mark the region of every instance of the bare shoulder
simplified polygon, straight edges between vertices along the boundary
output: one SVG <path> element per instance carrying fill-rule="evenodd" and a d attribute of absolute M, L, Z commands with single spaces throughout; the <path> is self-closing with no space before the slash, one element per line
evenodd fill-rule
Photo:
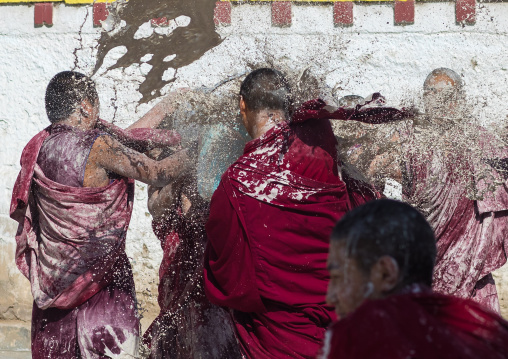
<path fill-rule="evenodd" d="M 85 169 L 85 172 L 83 182 L 83 187 L 101 187 L 109 185 L 109 177 L 107 172 L 105 168 L 99 164 L 97 160 L 101 155 L 109 142 L 110 136 L 104 135 L 98 137 L 95 141 L 90 151 Z"/>

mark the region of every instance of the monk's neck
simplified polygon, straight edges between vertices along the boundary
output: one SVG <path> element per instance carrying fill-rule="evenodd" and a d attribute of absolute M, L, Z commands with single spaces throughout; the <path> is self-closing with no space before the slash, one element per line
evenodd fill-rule
<path fill-rule="evenodd" d="M 262 136 L 271 129 L 277 124 L 283 122 L 287 120 L 286 116 L 284 112 L 279 110 L 262 110 L 253 115 L 252 122 L 254 125 L 251 130 L 251 135 L 254 140 Z"/>

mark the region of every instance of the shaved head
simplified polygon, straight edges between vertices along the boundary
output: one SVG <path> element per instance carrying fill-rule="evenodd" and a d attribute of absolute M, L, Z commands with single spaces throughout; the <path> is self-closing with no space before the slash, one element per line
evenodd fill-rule
<path fill-rule="evenodd" d="M 435 120 L 442 119 L 451 119 L 460 120 L 463 116 L 465 109 L 465 99 L 463 91 L 463 83 L 461 77 L 453 70 L 446 68 L 439 68 L 432 71 L 427 77 L 424 83 L 424 90 L 423 97 L 427 116 Z"/>
<path fill-rule="evenodd" d="M 427 77 L 424 83 L 424 90 L 432 88 L 454 88 L 458 90 L 462 90 L 463 84 L 461 77 L 454 71 L 450 69 L 446 68 L 439 68 L 432 71 Z"/>

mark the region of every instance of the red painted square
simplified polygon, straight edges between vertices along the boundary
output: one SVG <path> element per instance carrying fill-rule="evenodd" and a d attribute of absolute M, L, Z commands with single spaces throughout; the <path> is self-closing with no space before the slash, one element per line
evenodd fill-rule
<path fill-rule="evenodd" d="M 109 14 L 109 12 L 107 8 L 106 3 L 94 3 L 93 6 L 93 25 L 96 26 L 101 26 L 101 21 L 105 21 L 107 18 Z"/>
<path fill-rule="evenodd" d="M 53 25 L 53 4 L 51 3 L 36 3 L 34 7 L 34 25 L 37 26 L 43 26 L 45 23 L 48 27 L 49 26 Z"/>
<path fill-rule="evenodd" d="M 163 17 L 159 18 L 155 18 L 151 19 L 151 26 L 154 27 L 167 27 L 169 24 L 167 17 Z"/>
<path fill-rule="evenodd" d="M 394 19 L 395 25 L 405 25 L 414 24 L 415 4 L 414 0 L 402 1 L 395 0 L 394 7 Z"/>
<path fill-rule="evenodd" d="M 335 2 L 333 9 L 333 18 L 335 26 L 353 26 L 353 2 L 348 1 L 346 2 Z"/>
<path fill-rule="evenodd" d="M 292 5 L 290 1 L 276 1 L 272 3 L 271 11 L 272 17 L 272 25 L 281 27 L 290 26 L 292 22 Z"/>
<path fill-rule="evenodd" d="M 214 19 L 215 25 L 231 25 L 231 15 L 232 7 L 230 2 L 217 1 L 216 4 L 214 11 Z"/>
<path fill-rule="evenodd" d="M 37 26 L 42 26 L 44 22 L 44 12 L 45 8 L 43 3 L 36 3 L 34 7 L 34 25 Z"/>
<path fill-rule="evenodd" d="M 465 23 L 470 25 L 475 24 L 476 2 L 475 0 L 456 0 L 456 22 L 459 24 Z"/>
<path fill-rule="evenodd" d="M 49 26 L 52 26 L 53 24 L 53 4 L 51 3 L 45 3 L 44 6 L 44 23 Z"/>

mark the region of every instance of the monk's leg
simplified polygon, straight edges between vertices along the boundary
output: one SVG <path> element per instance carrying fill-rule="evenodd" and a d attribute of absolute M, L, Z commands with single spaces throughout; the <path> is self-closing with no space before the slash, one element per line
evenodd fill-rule
<path fill-rule="evenodd" d="M 500 314 L 500 306 L 496 287 L 494 279 L 492 274 L 488 274 L 477 282 L 475 286 L 474 293 L 472 299 L 487 308 L 499 314 Z"/>
<path fill-rule="evenodd" d="M 126 263 L 122 268 L 115 268 L 115 272 L 113 282 L 80 306 L 77 316 L 78 342 L 83 358 L 90 359 L 114 357 L 115 358 L 138 358 L 140 338 L 140 325 L 135 296 L 134 285 L 130 264 Z"/>
<path fill-rule="evenodd" d="M 64 310 L 53 308 L 42 310 L 34 303 L 32 314 L 32 344 L 31 346 L 33 359 L 74 359 L 81 358 L 78 345 L 76 319 L 77 309 Z"/>

